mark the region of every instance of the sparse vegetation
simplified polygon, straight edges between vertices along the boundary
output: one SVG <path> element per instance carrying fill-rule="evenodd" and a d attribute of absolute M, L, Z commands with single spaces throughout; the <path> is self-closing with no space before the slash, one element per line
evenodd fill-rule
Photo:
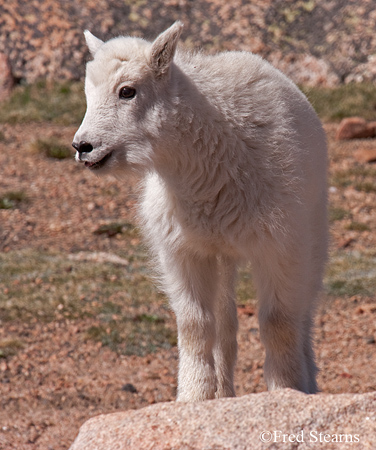
<path fill-rule="evenodd" d="M 376 86 L 371 83 L 351 83 L 333 88 L 315 87 L 306 87 L 302 88 L 318 114 L 322 120 L 333 121 L 339 121 L 345 117 L 356 116 L 363 117 L 368 120 L 375 120 L 376 114 Z"/>
<path fill-rule="evenodd" d="M 112 237 L 117 235 L 122 234 L 126 235 L 130 237 L 138 237 L 139 233 L 138 229 L 132 224 L 128 222 L 111 222 L 104 224 L 100 225 L 94 232 L 94 234 L 101 235 L 107 235 L 108 237 Z"/>
<path fill-rule="evenodd" d="M 0 275 L 0 316 L 3 321 L 20 320 L 24 322 L 31 322 L 36 319 L 46 322 L 70 319 L 75 320 L 89 317 L 99 322 L 89 328 L 86 334 L 87 338 L 96 340 L 120 353 L 141 355 L 152 352 L 161 347 L 169 347 L 176 344 L 174 322 L 164 299 L 147 276 L 142 253 L 134 258 L 134 263 L 126 268 L 108 263 L 73 261 L 61 255 L 30 251 L 0 253 L 0 264 L 2 268 Z"/>
<path fill-rule="evenodd" d="M 342 220 L 347 217 L 348 217 L 350 213 L 344 209 L 339 207 L 331 206 L 330 205 L 329 212 L 329 221 L 332 222 Z"/>
<path fill-rule="evenodd" d="M 330 180 L 330 184 L 333 186 L 343 188 L 343 187 L 347 187 L 351 185 L 351 175 L 350 171 L 338 170 L 331 175 Z"/>
<path fill-rule="evenodd" d="M 102 343 L 102 345 L 107 346 L 112 350 L 118 353 L 129 355 L 134 354 L 141 356 L 146 354 L 153 353 L 159 348 L 170 348 L 176 345 L 176 334 L 174 329 L 166 324 L 166 320 L 160 316 L 145 314 L 139 314 L 135 316 L 125 317 L 116 316 L 107 322 L 90 327 L 86 333 L 86 337 Z"/>
<path fill-rule="evenodd" d="M 72 158 L 73 152 L 69 146 L 55 138 L 44 138 L 42 139 L 38 139 L 31 143 L 31 150 L 42 154 L 50 158 L 61 159 Z"/>
<path fill-rule="evenodd" d="M 9 191 L 5 193 L 0 195 L 0 209 L 11 209 L 15 208 L 22 202 L 23 202 L 27 201 L 27 197 L 25 192 L 23 191 Z"/>
<path fill-rule="evenodd" d="M 356 190 L 367 192 L 374 192 L 376 189 L 375 178 L 376 180 L 376 170 L 373 166 L 355 165 L 345 170 L 341 169 L 333 172 L 330 178 L 330 182 L 332 186 L 341 187 L 339 188 L 347 187 L 353 185 Z"/>
<path fill-rule="evenodd" d="M 79 124 L 84 115 L 86 106 L 83 88 L 83 84 L 78 82 L 50 83 L 42 81 L 31 85 L 23 85 L 17 86 L 9 99 L 1 104 L 0 113 L 0 123 L 8 123 L 12 124 L 30 122 L 40 122 L 45 121 L 57 123 L 63 125 Z"/>
<path fill-rule="evenodd" d="M 329 295 L 339 297 L 343 296 L 348 297 L 355 295 L 372 296 L 376 291 L 376 254 L 369 252 L 360 253 L 355 251 L 352 252 L 338 251 L 332 254 L 329 262 L 325 284 L 326 290 Z"/>
<path fill-rule="evenodd" d="M 0 340 L 0 359 L 9 357 L 15 355 L 19 349 L 21 349 L 23 346 L 20 340 L 16 339 L 3 339 L 5 340 Z"/>
<path fill-rule="evenodd" d="M 237 286 L 237 303 L 240 305 L 250 305 L 248 304 L 256 305 L 256 290 L 252 282 L 252 276 L 251 267 L 245 267 L 239 271 Z"/>
<path fill-rule="evenodd" d="M 348 230 L 351 231 L 369 231 L 370 229 L 368 225 L 364 223 L 361 223 L 354 221 L 344 227 Z"/>
<path fill-rule="evenodd" d="M 368 193 L 372 192 L 376 192 L 376 182 L 370 181 L 363 181 L 359 182 L 356 182 L 354 186 L 356 190 L 361 191 Z"/>

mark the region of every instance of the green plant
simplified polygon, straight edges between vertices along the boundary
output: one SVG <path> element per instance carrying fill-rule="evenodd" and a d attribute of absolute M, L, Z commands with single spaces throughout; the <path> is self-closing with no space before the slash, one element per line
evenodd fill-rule
<path fill-rule="evenodd" d="M 137 237 L 139 233 L 137 228 L 132 224 L 128 222 L 111 222 L 106 224 L 100 225 L 94 232 L 94 234 L 100 235 L 104 234 L 110 237 L 116 236 L 118 234 L 124 234 L 130 237 Z"/>
<path fill-rule="evenodd" d="M 0 340 L 0 358 L 7 358 L 7 357 L 15 355 L 19 349 L 20 349 L 24 346 L 22 344 L 19 340 L 15 339 L 6 339 L 4 340 Z"/>
<path fill-rule="evenodd" d="M 12 209 L 16 207 L 22 202 L 23 202 L 27 201 L 27 197 L 24 191 L 9 191 L 0 196 L 0 209 Z"/>
<path fill-rule="evenodd" d="M 345 228 L 350 231 L 369 231 L 370 229 L 368 225 L 364 223 L 360 223 L 355 221 L 347 225 Z"/>
<path fill-rule="evenodd" d="M 343 208 L 335 207 L 331 206 L 329 209 L 329 221 L 332 222 L 338 221 L 343 219 L 349 216 L 350 213 L 344 209 Z"/>
<path fill-rule="evenodd" d="M 335 171 L 331 176 L 330 181 L 330 185 L 342 188 L 350 186 L 352 182 L 351 175 L 346 171 Z"/>

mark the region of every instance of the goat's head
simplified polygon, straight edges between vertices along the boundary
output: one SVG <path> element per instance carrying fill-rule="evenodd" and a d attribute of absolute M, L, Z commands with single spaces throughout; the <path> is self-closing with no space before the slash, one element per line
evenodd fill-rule
<path fill-rule="evenodd" d="M 129 168 L 135 170 L 145 170 L 152 164 L 156 149 L 163 144 L 163 122 L 167 120 L 171 67 L 177 44 L 183 26 L 181 22 L 177 22 L 150 43 L 140 38 L 120 37 L 104 42 L 92 35 L 89 31 L 85 31 L 86 42 L 94 59 L 87 64 L 85 86 L 87 110 L 82 123 L 74 138 L 72 145 L 77 150 L 76 159 L 92 170 L 98 172 L 110 171 L 114 173 Z"/>

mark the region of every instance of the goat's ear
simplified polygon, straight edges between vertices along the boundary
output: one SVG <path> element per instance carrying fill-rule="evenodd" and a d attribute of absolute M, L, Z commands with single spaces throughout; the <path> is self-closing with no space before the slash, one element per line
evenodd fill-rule
<path fill-rule="evenodd" d="M 93 35 L 89 30 L 85 30 L 84 33 L 85 39 L 90 52 L 92 55 L 94 57 L 99 48 L 104 44 L 104 42 L 98 38 Z"/>
<path fill-rule="evenodd" d="M 177 21 L 169 28 L 158 36 L 152 44 L 149 60 L 149 64 L 157 76 L 161 76 L 167 73 L 174 56 L 176 49 L 178 40 L 181 34 L 183 27 L 183 22 Z"/>

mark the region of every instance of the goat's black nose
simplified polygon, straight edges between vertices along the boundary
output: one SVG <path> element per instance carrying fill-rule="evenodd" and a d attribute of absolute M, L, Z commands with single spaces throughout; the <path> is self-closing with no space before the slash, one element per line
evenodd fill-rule
<path fill-rule="evenodd" d="M 89 143 L 85 141 L 81 141 L 78 143 L 73 142 L 72 145 L 79 153 L 89 153 L 93 150 L 93 146 Z"/>

